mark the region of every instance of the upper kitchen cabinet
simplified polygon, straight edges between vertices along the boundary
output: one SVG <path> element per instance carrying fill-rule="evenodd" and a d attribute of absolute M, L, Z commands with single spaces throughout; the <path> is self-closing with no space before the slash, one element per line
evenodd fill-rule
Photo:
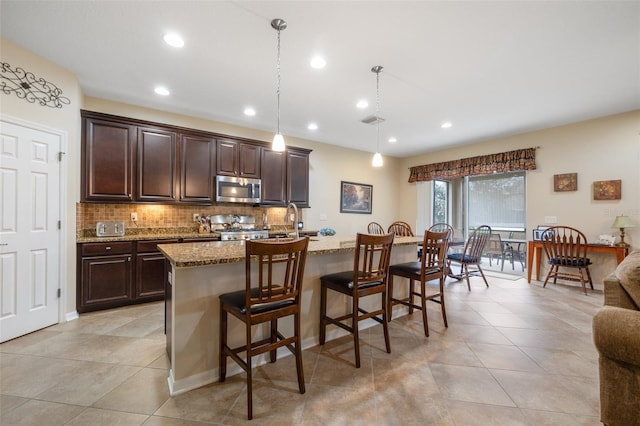
<path fill-rule="evenodd" d="M 299 207 L 309 207 L 309 151 L 300 151 L 289 149 L 287 153 L 287 201 L 294 203 Z"/>
<path fill-rule="evenodd" d="M 177 174 L 176 145 L 176 133 L 154 128 L 145 128 L 139 127 L 137 134 L 137 192 L 136 197 L 137 201 L 168 202 L 176 202 L 176 178 Z"/>
<path fill-rule="evenodd" d="M 122 123 L 108 121 L 96 118 L 87 117 L 83 119 L 82 146 L 82 201 L 133 201 L 134 197 L 133 193 L 135 144 L 137 136 L 136 127 Z"/>
<path fill-rule="evenodd" d="M 271 149 L 262 149 L 261 164 L 262 171 L 261 180 L 262 199 L 261 204 L 266 205 L 281 206 L 286 204 L 286 153 L 284 152 L 270 150 Z"/>
<path fill-rule="evenodd" d="M 214 138 L 209 137 L 186 135 L 182 135 L 179 144 L 179 168 L 180 180 L 179 201 L 183 203 L 213 204 L 215 200 L 214 189 L 214 181 L 216 170 L 215 162 L 216 142 Z"/>
<path fill-rule="evenodd" d="M 262 152 L 262 205 L 282 206 L 292 202 L 299 207 L 309 207 L 309 158 L 310 150 L 288 148 L 286 152 L 277 152 L 264 148 Z"/>
<path fill-rule="evenodd" d="M 216 174 L 220 175 L 251 178 L 260 178 L 261 164 L 261 147 L 258 145 L 231 140 L 223 139 L 218 139 L 216 152 L 217 156 L 217 161 Z"/>

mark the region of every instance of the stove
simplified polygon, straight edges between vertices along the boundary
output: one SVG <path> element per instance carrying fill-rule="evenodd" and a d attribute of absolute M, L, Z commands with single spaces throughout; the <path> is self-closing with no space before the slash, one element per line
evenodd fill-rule
<path fill-rule="evenodd" d="M 248 240 L 261 239 L 265 239 L 269 238 L 269 234 L 267 230 L 261 230 L 253 228 L 240 228 L 236 229 L 228 229 L 217 231 L 220 233 L 220 237 L 221 241 Z"/>

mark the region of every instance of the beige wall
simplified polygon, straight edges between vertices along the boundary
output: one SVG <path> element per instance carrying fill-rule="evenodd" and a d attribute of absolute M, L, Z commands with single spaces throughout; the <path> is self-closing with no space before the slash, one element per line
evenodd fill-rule
<path fill-rule="evenodd" d="M 77 184 L 80 180 L 80 120 L 79 111 L 82 106 L 82 95 L 76 76 L 72 73 L 51 63 L 0 37 L 0 52 L 2 61 L 7 63 L 14 69 L 19 67 L 54 84 L 63 91 L 62 95 L 70 99 L 70 104 L 59 108 L 52 108 L 29 102 L 12 94 L 0 93 L 0 114 L 16 118 L 66 133 L 66 152 L 62 167 L 68 184 L 63 190 L 64 199 L 60 200 L 66 213 L 61 219 L 63 223 L 63 242 L 67 255 L 65 263 L 62 267 L 63 277 L 62 289 L 64 301 L 64 312 L 75 312 L 75 234 L 75 203 L 79 198 L 80 188 Z"/>
<path fill-rule="evenodd" d="M 287 144 L 313 150 L 310 159 L 310 208 L 304 211 L 305 229 L 333 227 L 339 235 L 348 235 L 365 230 L 369 221 L 377 221 L 386 226 L 394 220 L 403 220 L 413 225 L 417 223 L 416 185 L 407 183 L 409 166 L 535 146 L 542 147 L 537 153 L 538 170 L 527 173 L 528 228 L 542 223 L 545 216 L 556 215 L 559 223 L 570 223 L 583 229 L 589 238 L 596 238 L 599 234 L 615 232 L 609 226 L 616 214 L 626 213 L 640 224 L 640 146 L 639 133 L 640 111 L 634 112 L 422 155 L 404 159 L 385 158 L 385 167 L 376 170 L 369 165 L 373 154 L 286 136 Z M 67 256 L 63 289 L 66 313 L 75 313 L 76 262 L 75 255 L 75 213 L 80 191 L 80 144 L 81 136 L 80 109 L 90 110 L 267 141 L 273 137 L 271 133 L 93 98 L 83 98 L 77 78 L 74 74 L 53 64 L 6 40 L 0 39 L 1 60 L 15 67 L 21 67 L 55 83 L 72 102 L 57 110 L 30 103 L 13 95 L 1 94 L 0 113 L 64 131 L 67 136 L 67 153 L 63 165 L 68 185 L 64 188 L 65 224 L 63 231 Z M 339 189 L 341 180 L 373 184 L 373 214 L 340 214 L 339 209 Z M 622 179 L 622 201 L 591 201 L 591 183 L 595 180 Z M 553 193 L 553 174 L 578 172 L 579 188 L 576 193 Z M 609 257 L 605 256 L 595 269 L 598 278 L 614 268 Z M 636 248 L 640 246 L 640 227 L 628 231 L 628 239 Z M 320 220 L 321 215 L 326 215 L 327 221 Z"/>
<path fill-rule="evenodd" d="M 557 224 L 573 226 L 582 230 L 590 241 L 595 241 L 601 233 L 619 235 L 619 230 L 610 228 L 616 215 L 625 214 L 631 217 L 639 227 L 626 230 L 625 240 L 635 248 L 640 248 L 640 110 L 621 114 L 470 145 L 430 153 L 401 160 L 401 168 L 405 170 L 412 166 L 531 147 L 541 147 L 536 152 L 537 170 L 527 172 L 527 229 L 531 230 L 540 224 L 545 224 L 545 216 L 557 216 Z M 622 200 L 594 201 L 592 194 L 593 181 L 622 179 Z M 578 190 L 574 192 L 553 192 L 553 174 L 578 173 Z M 600 284 L 603 277 L 615 268 L 615 259 L 606 255 L 593 255 L 592 259 L 597 263 L 592 267 L 594 280 Z M 416 184 L 407 184 L 408 175 L 407 171 L 400 203 L 407 206 L 416 203 Z"/>

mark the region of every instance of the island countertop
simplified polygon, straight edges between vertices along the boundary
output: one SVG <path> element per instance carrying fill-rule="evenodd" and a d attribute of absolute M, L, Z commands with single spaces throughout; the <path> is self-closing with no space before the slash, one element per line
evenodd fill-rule
<path fill-rule="evenodd" d="M 244 262 L 245 258 L 245 241 L 212 241 L 205 242 L 174 244 L 159 244 L 158 248 L 169 260 L 172 264 L 179 268 L 211 265 L 216 264 Z M 333 236 L 325 237 L 320 236 L 311 238 L 308 250 L 309 255 L 337 253 L 353 251 L 355 247 L 355 238 L 341 238 Z M 393 245 L 417 245 L 423 239 L 416 237 L 396 237 Z"/>

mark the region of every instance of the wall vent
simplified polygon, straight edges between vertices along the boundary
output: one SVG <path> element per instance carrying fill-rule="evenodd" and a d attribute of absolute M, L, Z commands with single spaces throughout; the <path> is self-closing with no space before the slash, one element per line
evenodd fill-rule
<path fill-rule="evenodd" d="M 372 115 L 371 115 L 362 119 L 361 122 L 365 124 L 369 124 L 371 125 L 384 122 L 386 120 L 383 118 L 378 116 Z"/>

